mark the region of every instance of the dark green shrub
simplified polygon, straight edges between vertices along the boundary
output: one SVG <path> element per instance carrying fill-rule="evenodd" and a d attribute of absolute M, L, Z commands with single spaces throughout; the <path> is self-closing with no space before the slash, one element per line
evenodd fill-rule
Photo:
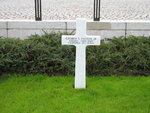
<path fill-rule="evenodd" d="M 64 34 L 69 35 L 73 33 L 58 33 L 52 32 L 48 34 L 49 33 L 43 32 L 45 33 L 43 36 L 35 35 L 30 36 L 28 39 L 21 41 L 23 40 L 11 38 L 0 39 L 0 46 L 1 44 L 0 51 L 0 70 L 3 72 L 11 72 L 29 74 L 37 74 L 37 73 L 41 74 L 45 73 L 46 74 L 50 74 L 50 75 L 58 73 L 68 74 L 72 74 L 75 72 L 71 70 L 75 64 L 75 56 L 74 58 L 75 52 L 75 47 L 73 46 L 62 46 L 61 43 L 61 39 L 60 37 Z"/>
<path fill-rule="evenodd" d="M 14 73 L 29 74 L 33 74 L 64 75 L 74 75 L 75 71 L 75 54 L 76 50 L 75 46 L 69 46 L 61 45 L 61 35 L 70 35 L 74 33 L 63 33 L 59 32 L 57 33 L 53 32 L 49 33 L 44 32 L 44 36 L 34 35 L 30 36 L 29 38 L 25 40 L 4 38 L 4 39 L 0 38 L 0 69 L 1 73 L 8 72 Z M 144 36 L 140 37 L 131 36 L 127 38 L 122 37 L 110 39 L 107 39 L 111 42 L 106 45 L 103 41 L 100 46 L 87 46 L 86 57 L 86 70 L 88 76 L 99 75 L 104 76 L 114 74 L 121 74 L 127 72 L 135 72 L 143 70 L 150 70 L 150 38 Z"/>

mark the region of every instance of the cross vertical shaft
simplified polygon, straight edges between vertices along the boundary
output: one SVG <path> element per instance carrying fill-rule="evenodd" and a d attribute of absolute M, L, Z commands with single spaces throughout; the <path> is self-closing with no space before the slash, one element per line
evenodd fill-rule
<path fill-rule="evenodd" d="M 85 68 L 86 64 L 86 45 L 77 45 L 76 48 L 76 57 L 75 72 L 75 88 L 86 88 L 86 66 Z M 79 28 L 77 29 L 76 30 L 76 37 L 86 37 L 86 20 L 84 19 L 82 19 L 76 23 L 76 28 Z"/>
<path fill-rule="evenodd" d="M 79 45 L 81 46 L 76 46 L 76 57 L 75 72 L 75 88 L 86 88 L 86 46 L 84 45 Z"/>

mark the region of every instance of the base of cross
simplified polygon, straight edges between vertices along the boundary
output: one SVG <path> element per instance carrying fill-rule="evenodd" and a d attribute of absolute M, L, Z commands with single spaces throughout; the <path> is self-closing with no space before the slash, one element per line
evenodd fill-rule
<path fill-rule="evenodd" d="M 85 89 L 86 87 L 86 46 L 91 45 L 100 45 L 100 36 L 87 36 L 86 33 L 86 19 L 77 19 L 76 22 L 76 33 L 73 37 L 73 35 L 63 35 L 62 38 L 62 45 L 72 45 L 76 46 L 76 56 L 75 73 L 75 89 L 83 89 L 81 88 Z"/>

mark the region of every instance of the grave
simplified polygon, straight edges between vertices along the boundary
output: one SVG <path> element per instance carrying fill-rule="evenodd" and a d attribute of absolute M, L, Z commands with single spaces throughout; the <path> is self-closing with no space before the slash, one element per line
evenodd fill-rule
<path fill-rule="evenodd" d="M 72 45 L 76 46 L 76 56 L 75 73 L 75 89 L 86 88 L 86 46 L 91 45 L 100 45 L 100 36 L 87 36 L 86 33 L 86 19 L 77 19 L 76 22 L 76 33 L 73 37 L 73 35 L 62 35 L 62 45 Z"/>

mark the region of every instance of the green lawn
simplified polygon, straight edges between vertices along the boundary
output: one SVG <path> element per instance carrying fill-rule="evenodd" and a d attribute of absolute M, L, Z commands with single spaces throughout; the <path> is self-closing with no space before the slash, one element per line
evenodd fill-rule
<path fill-rule="evenodd" d="M 39 76 L 34 76 L 30 75 L 25 77 L 19 76 L 21 77 L 11 77 L 8 79 L 6 79 L 6 76 L 1 77 L 0 82 L 0 113 L 150 113 L 150 77 L 113 77 L 115 76 L 109 77 L 87 77 L 87 89 L 73 89 L 74 83 L 74 77 L 52 77 L 37 75 Z"/>

